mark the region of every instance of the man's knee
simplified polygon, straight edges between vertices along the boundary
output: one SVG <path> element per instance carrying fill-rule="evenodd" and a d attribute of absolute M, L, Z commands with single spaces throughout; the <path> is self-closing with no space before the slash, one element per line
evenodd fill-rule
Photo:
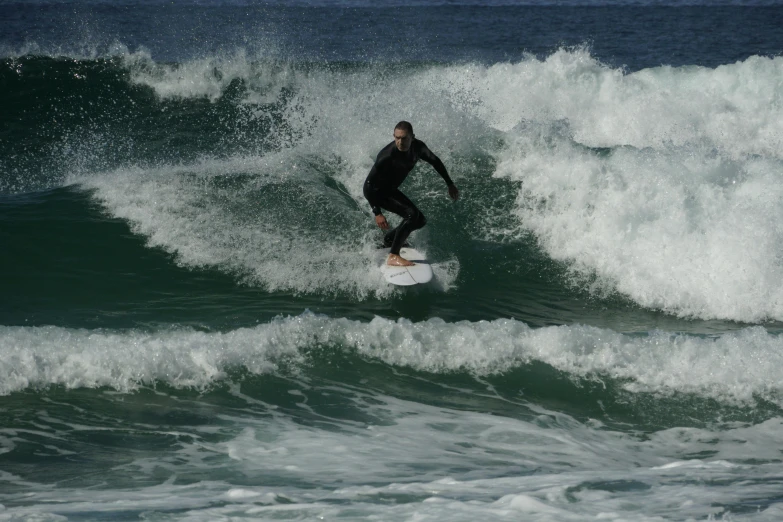
<path fill-rule="evenodd" d="M 412 219 L 412 222 L 414 229 L 419 229 L 425 226 L 427 221 L 426 220 L 425 216 L 419 211 L 417 211 Z"/>
<path fill-rule="evenodd" d="M 423 227 L 426 223 L 426 219 L 421 211 L 414 207 L 408 207 L 405 212 L 402 216 L 404 220 L 409 224 L 410 230 L 415 230 Z"/>

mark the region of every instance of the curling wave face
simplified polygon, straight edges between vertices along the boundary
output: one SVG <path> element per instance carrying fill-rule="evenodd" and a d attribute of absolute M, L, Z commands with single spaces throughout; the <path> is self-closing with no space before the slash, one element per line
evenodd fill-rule
<path fill-rule="evenodd" d="M 421 232 L 420 247 L 443 260 L 439 276 L 445 290 L 455 287 L 471 242 L 518 242 L 532 236 L 546 256 L 570 269 L 572 283 L 601 295 L 619 294 L 643 307 L 683 317 L 754 322 L 783 319 L 781 231 L 778 226 L 783 213 L 778 175 L 781 165 L 780 83 L 783 59 L 756 57 L 721 67 L 661 67 L 628 73 L 602 65 L 585 48 L 561 49 L 546 57 L 491 65 L 314 64 L 286 62 L 242 50 L 178 63 L 157 63 L 145 51 L 123 52 L 109 59 L 8 58 L 3 74 L 58 95 L 61 105 L 41 108 L 41 115 L 61 115 L 47 132 L 27 129 L 19 139 L 33 142 L 46 155 L 7 157 L 3 188 L 11 193 L 75 183 L 89 190 L 111 216 L 123 218 L 152 245 L 173 253 L 184 266 L 214 266 L 268 289 L 318 294 L 385 295 L 381 284 L 367 275 L 375 233 L 359 189 L 377 150 L 390 140 L 388 127 L 416 113 L 416 131 L 442 158 L 466 196 L 457 208 L 448 205 L 435 178 L 424 167 L 405 185 L 439 233 Z M 49 83 L 24 72 L 34 68 L 58 72 L 59 80 Z M 335 245 L 344 245 L 363 254 L 353 258 Z M 89 86 L 87 97 L 75 95 L 77 86 Z M 405 92 L 405 110 L 399 104 L 399 92 Z M 33 101 L 18 93 L 22 106 Z"/>

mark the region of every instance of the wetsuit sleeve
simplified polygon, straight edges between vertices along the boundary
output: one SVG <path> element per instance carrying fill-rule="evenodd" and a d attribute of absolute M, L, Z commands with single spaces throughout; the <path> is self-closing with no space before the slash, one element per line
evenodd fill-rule
<path fill-rule="evenodd" d="M 372 211 L 375 216 L 381 214 L 379 193 L 377 179 L 379 175 L 378 169 L 378 165 L 376 162 L 373 166 L 365 181 L 363 188 L 363 194 L 371 206 Z"/>
<path fill-rule="evenodd" d="M 421 148 L 419 152 L 419 157 L 431 165 L 439 174 L 449 186 L 454 185 L 454 184 L 449 175 L 445 166 L 439 158 L 421 141 Z"/>

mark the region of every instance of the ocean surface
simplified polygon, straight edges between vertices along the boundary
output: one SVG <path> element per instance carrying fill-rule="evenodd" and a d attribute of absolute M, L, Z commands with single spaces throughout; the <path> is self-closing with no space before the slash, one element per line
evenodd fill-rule
<path fill-rule="evenodd" d="M 0 521 L 159 521 L 320 520 L 387 521 L 782 520 L 783 504 L 783 6 L 777 2 L 552 2 L 365 0 L 295 2 L 119 0 L 3 1 L 0 11 Z M 397 121 L 404 119 L 444 162 L 462 193 L 459 202 L 449 200 L 444 182 L 427 163 L 418 165 L 402 188 L 429 219 L 410 241 L 433 262 L 434 282 L 414 288 L 391 287 L 379 275 L 380 235 L 360 187 Z"/>

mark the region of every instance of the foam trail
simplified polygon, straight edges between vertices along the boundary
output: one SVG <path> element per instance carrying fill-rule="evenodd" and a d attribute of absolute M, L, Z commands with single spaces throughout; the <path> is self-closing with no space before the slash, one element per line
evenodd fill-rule
<path fill-rule="evenodd" d="M 180 264 L 193 267 L 209 266 L 222 267 L 251 283 L 262 284 L 271 291 L 292 289 L 299 292 L 340 291 L 361 295 L 373 290 L 381 291 L 380 276 L 374 269 L 374 252 L 358 243 L 362 239 L 349 237 L 325 220 L 344 216 L 350 219 L 355 212 L 337 198 L 319 204 L 318 212 L 307 211 L 308 204 L 321 197 L 319 185 L 293 179 L 290 174 L 267 171 L 269 163 L 250 160 L 210 163 L 183 168 L 123 169 L 86 180 L 81 184 L 86 188 L 98 190 L 97 197 L 113 215 L 129 220 L 135 232 L 147 236 L 149 245 L 175 253 Z M 242 179 L 220 191 L 213 189 L 227 171 L 229 178 L 238 171 L 252 173 L 254 177 Z M 309 226 L 307 221 L 320 221 L 321 228 Z"/>
<path fill-rule="evenodd" d="M 54 327 L 0 327 L 0 338 L 5 347 L 0 358 L 0 392 L 6 394 L 32 387 L 63 385 L 70 387 L 110 386 L 119 390 L 131 390 L 143 383 L 162 381 L 175 386 L 205 386 L 223 378 L 230 368 L 244 368 L 253 373 L 275 372 L 280 366 L 299 367 L 310 354 L 326 348 L 351 351 L 385 363 L 435 373 L 465 371 L 480 374 L 502 373 L 538 360 L 579 379 L 595 377 L 617 379 L 631 392 L 690 393 L 732 402 L 752 402 L 756 395 L 778 403 L 783 381 L 777 371 L 783 350 L 783 339 L 757 327 L 712 338 L 654 332 L 644 336 L 631 336 L 593 327 L 567 326 L 533 329 L 515 320 L 448 323 L 437 318 L 418 323 L 377 318 L 368 323 L 306 314 L 297 317 L 279 318 L 267 324 L 221 333 L 206 333 L 183 329 L 148 333 L 139 331 L 119 332 L 88 331 Z"/>

